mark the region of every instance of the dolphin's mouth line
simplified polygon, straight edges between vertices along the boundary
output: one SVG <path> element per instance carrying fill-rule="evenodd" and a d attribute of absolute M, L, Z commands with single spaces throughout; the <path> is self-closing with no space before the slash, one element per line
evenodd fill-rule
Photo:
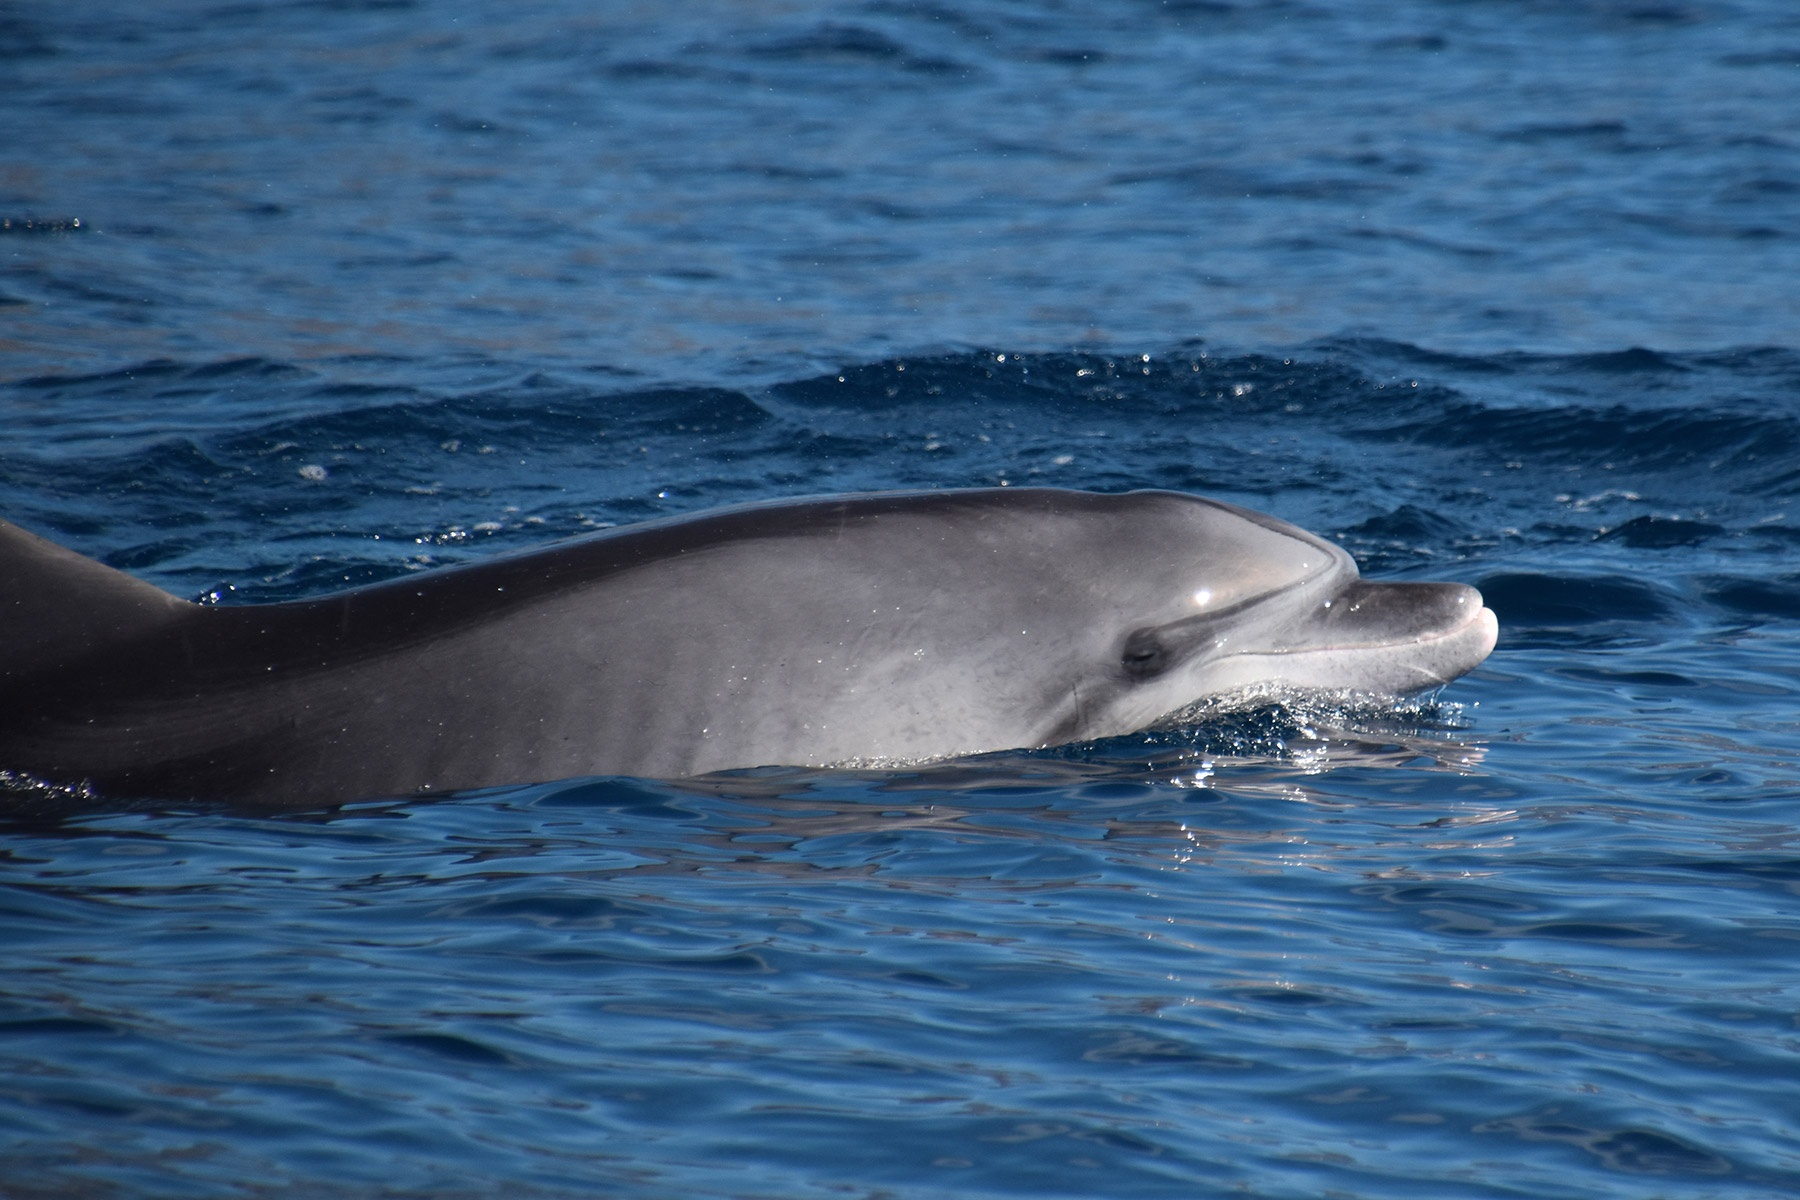
<path fill-rule="evenodd" d="M 1250 652 L 1259 657 L 1278 657 L 1322 653 L 1428 645 L 1464 634 L 1483 619 L 1484 614 L 1492 615 L 1490 609 L 1479 605 L 1465 620 L 1450 628 L 1415 636 L 1407 640 L 1396 639 L 1305 645 L 1276 649 L 1261 649 Z"/>

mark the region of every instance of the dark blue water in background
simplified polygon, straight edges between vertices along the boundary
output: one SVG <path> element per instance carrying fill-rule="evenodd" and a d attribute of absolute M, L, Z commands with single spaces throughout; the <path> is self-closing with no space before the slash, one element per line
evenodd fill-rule
<path fill-rule="evenodd" d="M 682 784 L 582 779 L 273 818 L 117 804 L 60 816 L 21 792 L 0 832 L 0 1194 L 11 1196 L 1786 1196 L 1800 1183 L 1800 173 L 1800 15 L 1782 2 L 975 4 L 84 4 L 0 8 L 0 514 L 181 593 L 224 603 L 291 598 L 714 503 L 845 490 L 1019 483 L 1188 489 L 1261 508 L 1343 541 L 1370 575 L 1475 582 L 1503 621 L 1494 658 L 1440 695 L 1391 710 L 1276 703 L 1133 739 L 885 773 L 765 771 Z"/>

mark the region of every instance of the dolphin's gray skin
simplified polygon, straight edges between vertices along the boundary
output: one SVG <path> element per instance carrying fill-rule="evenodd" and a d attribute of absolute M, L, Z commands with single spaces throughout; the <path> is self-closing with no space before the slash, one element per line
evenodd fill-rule
<path fill-rule="evenodd" d="M 120 797 L 225 799 L 268 808 L 314 807 L 360 798 L 608 773 L 671 778 L 747 766 L 902 762 L 1098 738 L 1134 731 L 1197 699 L 1257 682 L 1404 693 L 1437 686 L 1477 666 L 1494 646 L 1497 624 L 1475 590 L 1459 584 L 1365 583 L 1344 551 L 1282 521 L 1217 502 L 1167 491 L 1104 495 L 1046 488 L 861 495 L 748 506 L 646 524 L 308 601 L 241 607 L 198 607 L 0 521 L 0 771 Z"/>

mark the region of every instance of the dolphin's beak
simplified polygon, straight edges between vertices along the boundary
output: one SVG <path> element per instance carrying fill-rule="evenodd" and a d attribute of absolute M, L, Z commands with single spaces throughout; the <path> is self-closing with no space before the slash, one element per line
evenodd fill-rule
<path fill-rule="evenodd" d="M 1362 691 L 1404 695 L 1438 687 L 1477 667 L 1495 647 L 1498 622 L 1474 588 L 1454 583 L 1373 582 L 1355 579 L 1330 598 L 1273 618 L 1252 634 L 1217 643 L 1226 653 L 1209 664 L 1209 684 L 1217 690 L 1268 683 L 1306 689 Z"/>
<path fill-rule="evenodd" d="M 1289 681 L 1317 686 L 1350 686 L 1403 694 L 1437 687 L 1475 668 L 1490 654 L 1497 640 L 1498 622 L 1475 588 L 1455 583 L 1375 582 L 1357 579 L 1312 614 L 1312 619 L 1290 632 L 1286 653 L 1293 656 Z"/>

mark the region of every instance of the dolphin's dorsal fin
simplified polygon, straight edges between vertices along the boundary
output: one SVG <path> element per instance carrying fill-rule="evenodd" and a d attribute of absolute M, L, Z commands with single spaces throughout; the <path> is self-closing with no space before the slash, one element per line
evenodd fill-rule
<path fill-rule="evenodd" d="M 39 537 L 5 521 L 0 521 L 0 687 L 91 656 L 205 611 L 199 607 L 133 577 Z"/>

